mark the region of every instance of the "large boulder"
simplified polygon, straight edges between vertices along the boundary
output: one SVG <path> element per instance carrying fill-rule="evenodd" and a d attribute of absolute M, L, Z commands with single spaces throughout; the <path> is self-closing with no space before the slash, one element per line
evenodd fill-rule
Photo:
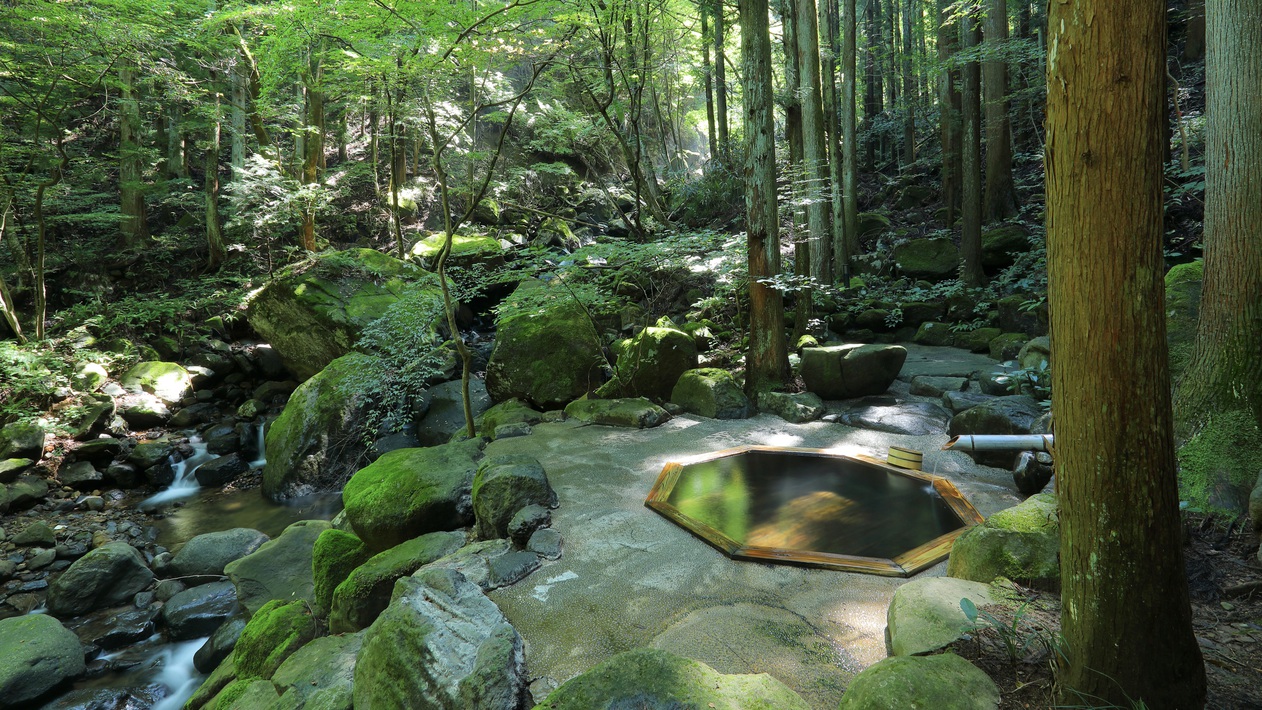
<path fill-rule="evenodd" d="M 717 419 L 742 419 L 754 415 L 754 406 L 730 372 L 717 368 L 700 368 L 683 372 L 671 393 L 670 401 L 690 413 Z"/>
<path fill-rule="evenodd" d="M 38 461 L 43 455 L 44 440 L 46 433 L 44 428 L 36 422 L 28 421 L 20 421 L 5 425 L 0 430 L 0 460 L 14 458 L 24 458 Z"/>
<path fill-rule="evenodd" d="M 264 495 L 276 501 L 318 492 L 337 492 L 366 460 L 366 415 L 372 403 L 363 390 L 362 376 L 372 356 L 355 353 L 337 359 L 294 391 L 281 414 L 267 429 L 262 487 Z"/>
<path fill-rule="evenodd" d="M 473 481 L 471 492 L 476 534 L 481 539 L 503 538 L 508 536 L 508 524 L 517 512 L 529 505 L 556 507 L 558 500 L 556 492 L 552 489 L 542 465 L 535 459 L 528 456 L 498 456 L 484 459 L 479 466 Z"/>
<path fill-rule="evenodd" d="M 416 699 L 425 698 L 425 707 L 447 710 L 519 710 L 529 698 L 524 665 L 522 639 L 496 606 L 479 587 L 452 570 L 424 569 L 397 582 L 390 605 L 364 634 L 364 639 L 354 673 L 354 707 L 358 710 L 379 710 L 416 706 Z"/>
<path fill-rule="evenodd" d="M 305 520 L 291 524 L 276 538 L 265 543 L 253 552 L 226 565 L 224 572 L 235 586 L 239 603 L 250 614 L 256 613 L 266 602 L 276 599 L 285 601 L 304 600 L 311 602 L 313 598 L 312 558 L 315 541 L 321 533 L 331 527 L 330 522 L 319 520 Z"/>
<path fill-rule="evenodd" d="M 155 577 L 136 548 L 124 542 L 110 542 L 91 551 L 76 561 L 48 586 L 48 607 L 50 612 L 59 616 L 77 616 L 92 610 L 120 605 L 131 601 L 133 596 L 148 587 Z"/>
<path fill-rule="evenodd" d="M 913 580 L 899 587 L 895 592 L 887 613 L 887 635 L 891 654 L 896 656 L 928 654 L 946 647 L 962 637 L 970 624 L 960 604 L 962 599 L 967 598 L 978 608 L 994 602 L 989 586 L 983 583 L 951 577 L 927 577 Z"/>
<path fill-rule="evenodd" d="M 368 549 L 356 535 L 347 531 L 332 528 L 321 532 L 314 545 L 312 562 L 314 599 L 313 608 L 318 616 L 326 617 L 329 613 L 336 588 L 349 577 L 352 572 L 372 556 Z"/>
<path fill-rule="evenodd" d="M 434 446 L 446 443 L 458 432 L 463 431 L 466 425 L 463 402 L 462 385 L 459 380 L 453 380 L 427 389 L 421 396 L 420 408 L 425 414 L 416 421 L 416 440 L 422 446 Z M 470 397 L 471 413 L 475 419 L 483 415 L 492 405 L 484 381 L 480 378 L 470 378 Z"/>
<path fill-rule="evenodd" d="M 574 401 L 565 407 L 566 418 L 585 423 L 632 428 L 653 428 L 669 420 L 670 414 L 644 397 L 634 398 L 604 399 L 583 399 Z"/>
<path fill-rule="evenodd" d="M 187 589 L 172 596 L 162 607 L 162 615 L 171 640 L 186 640 L 210 635 L 237 610 L 237 597 L 234 585 L 228 581 L 217 581 Z"/>
<path fill-rule="evenodd" d="M 1017 255 L 1030 251 L 1031 245 L 1024 227 L 1016 224 L 1006 224 L 984 231 L 981 236 L 982 266 L 989 271 L 995 271 L 1008 267 L 1015 263 Z"/>
<path fill-rule="evenodd" d="M 854 678 L 842 698 L 838 710 L 887 710 L 891 708 L 921 708 L 937 710 L 994 710 L 999 707 L 1000 693 L 990 677 L 961 657 L 949 653 L 933 656 L 896 656 L 884 659 L 866 669 Z"/>
<path fill-rule="evenodd" d="M 30 507 L 46 499 L 50 491 L 48 481 L 41 477 L 30 475 L 20 475 L 11 483 L 0 485 L 0 514 Z"/>
<path fill-rule="evenodd" d="M 601 397 L 645 397 L 661 402 L 669 397 L 680 376 L 686 371 L 697 367 L 697 350 L 694 337 L 674 327 L 647 327 L 623 344 L 616 362 L 613 379 L 600 388 L 599 393 Z"/>
<path fill-rule="evenodd" d="M 473 521 L 471 491 L 478 461 L 482 458 L 482 441 L 474 440 L 421 449 L 411 448 L 388 452 L 353 476 L 343 491 L 344 510 L 352 529 L 371 550 L 382 551 L 425 533 L 457 529 Z"/>
<path fill-rule="evenodd" d="M 423 566 L 442 558 L 461 548 L 467 540 L 463 532 L 437 532 L 420 536 L 374 556 L 351 572 L 333 593 L 328 627 L 332 633 L 354 632 L 369 627 L 389 604 L 396 581 L 415 572 Z"/>
<path fill-rule="evenodd" d="M 539 555 L 532 551 L 516 549 L 512 541 L 504 538 L 471 543 L 443 558 L 430 564 L 430 567 L 455 570 L 486 592 L 518 582 L 540 566 Z"/>
<path fill-rule="evenodd" d="M 624 708 L 652 710 L 803 710 L 809 707 L 802 698 L 778 680 L 767 674 L 729 675 L 719 673 L 707 665 L 660 650 L 642 648 L 619 654 L 567 682 L 548 695 L 536 708 L 554 710 L 614 710 Z M 888 707 L 911 707 L 892 705 Z"/>
<path fill-rule="evenodd" d="M 759 410 L 773 414 L 793 423 L 802 423 L 818 419 L 825 414 L 826 408 L 821 398 L 813 392 L 788 393 L 763 390 L 758 393 L 757 403 Z"/>
<path fill-rule="evenodd" d="M 602 343 L 588 311 L 566 288 L 544 286 L 541 282 L 525 282 L 517 288 L 507 301 L 513 312 L 498 319 L 495 346 L 487 366 L 486 387 L 493 400 L 499 402 L 515 397 L 543 409 L 561 406 L 597 388 L 604 380 L 605 360 L 602 353 Z"/>
<path fill-rule="evenodd" d="M 307 708 L 323 710 L 350 710 L 352 706 L 352 693 L 355 663 L 362 644 L 362 634 L 346 634 L 337 636 L 318 638 L 308 643 L 288 657 L 271 676 L 272 685 L 281 693 L 280 708 Z"/>
<path fill-rule="evenodd" d="M 1058 506 L 1054 495 L 1040 493 L 1016 506 L 996 513 L 981 524 L 970 528 L 955 541 L 949 558 L 947 572 L 950 576 L 987 583 L 1003 577 L 1034 587 L 1054 590 L 1059 588 L 1060 578 L 1059 553 L 1060 548 Z"/>
<path fill-rule="evenodd" d="M 503 265 L 503 248 L 497 238 L 484 235 L 465 235 L 457 234 L 452 236 L 452 246 L 447 262 L 448 266 L 469 267 L 478 264 L 491 268 Z M 437 233 L 419 241 L 414 245 L 410 253 L 410 258 L 428 269 L 436 269 L 437 260 L 446 238 L 445 234 Z"/>
<path fill-rule="evenodd" d="M 67 680 L 80 676 L 85 670 L 84 651 L 77 636 L 51 616 L 40 614 L 33 614 L 0 620 L 0 685 L 0 708 L 15 708 L 35 699 Z"/>
<path fill-rule="evenodd" d="M 913 239 L 894 248 L 893 257 L 895 263 L 902 275 L 915 279 L 942 280 L 955 276 L 960 262 L 959 250 L 948 238 L 930 238 L 928 239 Z"/>
<path fill-rule="evenodd" d="M 286 601 L 277 599 L 270 601 L 255 612 L 241 633 L 233 653 L 239 679 L 270 679 L 283 662 L 301 647 L 315 638 L 319 632 L 317 619 L 311 614 L 308 602 L 302 600 Z"/>
<path fill-rule="evenodd" d="M 827 400 L 847 399 L 884 393 L 897 377 L 907 357 L 907 349 L 897 345 L 861 344 L 846 344 L 842 345 L 803 349 L 801 357 L 801 374 L 808 390 Z"/>
<path fill-rule="evenodd" d="M 543 413 L 532 408 L 527 404 L 519 399 L 513 398 L 490 407 L 474 422 L 478 435 L 492 440 L 498 427 L 522 424 L 532 426 L 543 420 Z"/>
<path fill-rule="evenodd" d="M 155 396 L 167 405 L 175 404 L 192 393 L 192 380 L 189 372 L 177 363 L 157 361 L 148 361 L 138 363 L 127 371 L 120 379 L 119 385 L 132 394 L 146 393 Z"/>
<path fill-rule="evenodd" d="M 247 317 L 254 330 L 276 350 L 287 368 L 301 379 L 309 378 L 334 360 L 352 351 L 363 327 L 384 315 L 390 306 L 410 294 L 436 305 L 441 299 L 437 277 L 417 266 L 364 247 L 338 252 L 325 252 L 285 269 L 251 298 Z"/>
<path fill-rule="evenodd" d="M 1202 291 L 1203 273 L 1203 261 L 1198 260 L 1174 266 L 1165 276 L 1166 335 L 1169 354 L 1171 380 L 1177 382 L 1190 360 L 1195 339 Z"/>
<path fill-rule="evenodd" d="M 936 435 L 944 432 L 951 417 L 950 412 L 937 404 L 924 402 L 912 402 L 886 406 L 877 405 L 860 407 L 843 413 L 838 419 L 840 423 L 857 428 L 897 434 L 914 435 Z"/>

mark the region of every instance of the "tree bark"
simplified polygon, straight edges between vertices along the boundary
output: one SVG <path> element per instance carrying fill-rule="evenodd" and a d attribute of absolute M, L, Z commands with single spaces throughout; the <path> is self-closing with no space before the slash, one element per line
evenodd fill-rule
<path fill-rule="evenodd" d="M 962 115 L 962 210 L 961 257 L 963 266 L 961 276 L 964 283 L 970 286 L 980 286 L 984 280 L 981 258 L 982 194 L 980 76 L 980 62 L 970 61 L 965 64 L 963 70 Z M 977 13 L 980 8 L 974 5 L 962 19 L 962 45 L 966 51 L 975 48 L 980 44 L 981 34 Z"/>
<path fill-rule="evenodd" d="M 844 183 L 843 196 L 844 242 L 845 256 L 840 261 L 844 279 L 848 279 L 850 259 L 859 253 L 860 248 L 857 225 L 858 206 L 857 201 L 858 150 L 856 125 L 857 91 L 856 31 L 857 27 L 856 0 L 844 0 L 845 8 L 842 55 L 843 73 L 842 112 L 843 154 L 842 158 Z"/>
<path fill-rule="evenodd" d="M 221 226 L 218 208 L 220 186 L 218 173 L 219 169 L 219 154 L 221 146 L 221 125 L 219 117 L 219 102 L 217 97 L 214 101 L 214 112 L 211 118 L 209 129 L 209 138 L 204 157 L 204 191 L 206 231 L 208 251 L 208 270 L 216 270 L 223 262 L 227 254 Z M 214 73 L 212 72 L 210 85 L 214 86 Z"/>
<path fill-rule="evenodd" d="M 703 81 L 705 88 L 707 127 L 707 135 L 711 162 L 719 158 L 719 154 L 714 97 L 713 76 L 710 54 L 710 32 L 707 19 L 708 15 L 707 7 L 704 3 L 699 7 L 701 23 L 703 66 Z"/>
<path fill-rule="evenodd" d="M 1153 0 L 1081 0 L 1071 4 L 1051 3 L 1046 170 L 1048 227 L 1049 297 L 1061 534 L 1062 626 L 1068 657 L 1059 678 L 1065 703 L 1133 707 L 1139 700 L 1152 709 L 1203 707 L 1206 691 L 1203 661 L 1192 629 L 1179 519 L 1165 335 L 1162 241 L 1162 119 L 1166 6 Z"/>
<path fill-rule="evenodd" d="M 718 143 L 720 154 L 725 163 L 729 160 L 729 131 L 726 77 L 725 38 L 725 24 L 723 0 L 712 0 L 714 4 L 713 28 L 714 36 L 715 102 Z"/>
<path fill-rule="evenodd" d="M 245 134 L 246 130 L 246 110 L 249 99 L 246 86 L 248 81 L 245 68 L 242 61 L 238 60 L 234 64 L 230 74 L 231 81 L 230 136 L 230 165 L 235 179 L 244 165 L 246 154 Z"/>
<path fill-rule="evenodd" d="M 828 47 L 823 78 L 825 121 L 828 134 L 828 148 L 830 157 L 828 164 L 831 203 L 830 213 L 832 253 L 830 257 L 833 281 L 848 279 L 848 263 L 850 254 L 847 250 L 844 214 L 845 210 L 843 194 L 844 176 L 844 161 L 842 149 L 842 124 L 839 111 L 839 93 L 837 85 L 837 72 L 840 53 L 840 13 L 839 0 L 823 0 L 821 19 L 822 36 L 826 38 Z"/>
<path fill-rule="evenodd" d="M 950 0 L 938 0 L 939 22 L 937 36 L 937 52 L 939 63 L 944 67 L 940 79 L 940 139 L 942 151 L 942 200 L 945 211 L 943 226 L 950 230 L 954 226 L 960 199 L 961 143 L 960 115 L 962 110 L 962 98 L 957 87 L 960 77 L 959 69 L 951 68 L 951 62 L 958 43 L 958 30 L 952 17 L 952 5 Z"/>
<path fill-rule="evenodd" d="M 909 166 L 916 161 L 915 138 L 915 127 L 917 84 L 913 66 L 913 48 L 912 13 L 914 5 L 913 0 L 906 0 L 902 17 L 902 39 L 903 57 L 902 61 L 904 114 L 903 157 L 904 166 Z"/>
<path fill-rule="evenodd" d="M 1179 384 L 1176 400 L 1179 439 L 1189 438 L 1216 413 L 1245 409 L 1262 425 L 1262 166 L 1262 88 L 1257 81 L 1262 74 L 1262 4 L 1256 0 L 1209 0 L 1206 9 L 1206 184 L 1204 226 L 1205 252 L 1203 290 L 1195 345 L 1189 365 Z"/>
<path fill-rule="evenodd" d="M 807 205 L 806 209 L 811 262 L 811 275 L 819 284 L 831 283 L 831 206 L 828 182 L 828 154 L 822 102 L 820 52 L 817 9 L 814 0 L 795 0 L 797 19 L 797 48 L 802 110 L 803 174 Z"/>
<path fill-rule="evenodd" d="M 324 95 L 322 87 L 322 67 L 319 48 L 314 47 L 309 49 L 308 64 L 304 79 L 306 103 L 306 115 L 302 135 L 301 151 L 303 160 L 302 181 L 303 185 L 313 185 L 319 183 L 319 176 L 324 150 L 324 130 L 325 126 L 324 105 Z M 316 251 L 315 230 L 315 215 L 313 206 L 307 206 L 302 212 L 301 233 L 301 246 L 308 251 Z"/>
<path fill-rule="evenodd" d="M 767 0 L 740 0 L 742 66 L 744 75 L 745 151 L 744 173 L 746 204 L 746 223 L 750 300 L 750 331 L 746 367 L 745 389 L 751 394 L 780 385 L 787 380 L 788 368 L 782 293 L 760 281 L 780 274 L 779 228 L 777 212 L 774 109 L 772 85 L 772 72 Z"/>
<path fill-rule="evenodd" d="M 879 57 L 882 45 L 879 0 L 867 0 L 866 7 L 865 95 L 864 104 L 864 121 L 867 127 L 867 137 L 865 155 L 865 168 L 870 171 L 875 169 L 877 157 L 877 148 L 880 137 L 874 126 L 876 119 L 883 110 L 883 96 L 881 64 Z"/>
<path fill-rule="evenodd" d="M 144 244 L 150 237 L 147 221 L 147 212 L 144 198 L 143 171 L 144 167 L 139 140 L 141 128 L 139 104 L 135 88 L 136 68 L 129 60 L 120 67 L 119 73 L 121 92 L 119 99 L 119 144 L 120 235 L 119 246 L 124 249 L 134 249 Z"/>
<path fill-rule="evenodd" d="M 797 48 L 798 23 L 797 19 L 796 0 L 779 0 L 785 61 L 785 77 L 784 106 L 786 142 L 789 148 L 788 173 L 793 205 L 789 214 L 789 240 L 793 247 L 793 274 L 803 281 L 811 275 L 809 232 L 805 226 L 805 177 L 807 173 L 803 157 L 803 114 L 801 100 L 801 73 Z M 794 341 L 807 331 L 812 314 L 812 291 L 804 287 L 795 293 L 795 317 L 793 336 Z"/>
<path fill-rule="evenodd" d="M 987 11 L 985 25 L 986 41 L 992 57 L 984 63 L 985 97 L 986 167 L 983 219 L 987 223 L 1005 219 L 1016 215 L 1019 207 L 1012 172 L 1012 144 L 1010 131 L 1007 63 L 1001 58 L 1009 37 L 1006 0 L 987 0 Z"/>

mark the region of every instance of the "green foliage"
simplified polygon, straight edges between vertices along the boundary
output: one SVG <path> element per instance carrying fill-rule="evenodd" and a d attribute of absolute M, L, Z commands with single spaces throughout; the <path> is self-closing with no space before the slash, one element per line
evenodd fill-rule
<path fill-rule="evenodd" d="M 732 220 L 740 216 L 744 208 L 744 180 L 740 173 L 714 161 L 710 164 L 706 172 L 697 179 L 680 179 L 676 185 L 670 186 L 673 213 L 680 221 L 691 226 L 701 226 L 713 220 Z"/>
<path fill-rule="evenodd" d="M 69 384 L 72 369 L 67 359 L 60 353 L 42 344 L 31 344 L 19 345 L 9 340 L 0 340 L 0 424 L 31 418 L 35 413 L 42 412 L 51 402 L 55 389 Z"/>
<path fill-rule="evenodd" d="M 1253 414 L 1245 408 L 1214 414 L 1200 431 L 1177 451 L 1180 492 L 1186 509 L 1197 511 L 1219 511 L 1231 516 L 1239 515 L 1239 510 L 1228 509 L 1247 497 L 1262 467 L 1262 430 Z"/>
<path fill-rule="evenodd" d="M 228 273 L 172 281 L 169 293 L 139 293 L 126 295 L 116 300 L 110 300 L 97 294 L 83 293 L 84 300 L 56 314 L 52 331 L 66 331 L 85 326 L 90 332 L 141 339 L 167 335 L 186 341 L 200 332 L 209 333 L 201 324 L 216 315 L 230 322 L 241 316 L 249 279 Z"/>

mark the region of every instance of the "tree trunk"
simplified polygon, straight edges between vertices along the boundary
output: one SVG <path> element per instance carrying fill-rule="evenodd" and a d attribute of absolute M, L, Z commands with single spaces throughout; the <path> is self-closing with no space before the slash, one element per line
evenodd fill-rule
<path fill-rule="evenodd" d="M 750 298 L 750 327 L 745 384 L 746 391 L 752 394 L 785 383 L 788 373 L 787 348 L 784 336 L 784 312 L 781 292 L 759 281 L 777 276 L 781 271 L 779 246 L 776 183 L 775 135 L 771 55 L 767 0 L 740 0 L 742 66 L 744 81 L 746 226 Z"/>
<path fill-rule="evenodd" d="M 184 156 L 184 137 L 182 132 L 183 114 L 182 108 L 177 104 L 173 104 L 170 108 L 167 118 L 167 141 L 166 150 L 167 156 L 166 161 L 167 177 L 178 178 L 188 177 L 188 171 Z"/>
<path fill-rule="evenodd" d="M 902 35 L 903 59 L 902 64 L 904 116 L 903 155 L 904 166 L 910 166 L 916 160 L 915 139 L 915 127 L 917 84 L 913 66 L 913 45 L 912 16 L 914 4 L 913 0 L 907 0 L 903 9 Z"/>
<path fill-rule="evenodd" d="M 1176 400 L 1179 439 L 1187 439 L 1217 413 L 1246 410 L 1262 425 L 1262 198 L 1262 93 L 1257 82 L 1262 73 L 1262 4 L 1255 0 L 1209 0 L 1207 9 L 1206 94 L 1205 251 L 1203 288 L 1195 347 L 1188 367 L 1179 384 Z"/>
<path fill-rule="evenodd" d="M 318 48 L 312 48 L 309 52 L 308 69 L 305 81 L 306 109 L 306 117 L 304 129 L 301 133 L 303 140 L 301 150 L 303 158 L 302 181 L 303 185 L 314 185 L 319 183 L 319 174 L 324 152 L 324 130 L 325 126 L 324 105 L 324 96 L 322 88 L 322 68 Z M 310 205 L 303 209 L 301 229 L 301 246 L 308 251 L 316 251 L 314 206 Z"/>
<path fill-rule="evenodd" d="M 14 303 L 3 275 L 0 272 L 0 311 L 18 343 L 24 343 L 28 341 L 22 331 Z M 7 236 L 8 218 L 11 210 L 14 192 L 10 190 L 0 214 L 0 243 Z"/>
<path fill-rule="evenodd" d="M 707 6 L 703 3 L 700 7 L 703 65 L 703 80 L 705 87 L 707 127 L 707 133 L 710 161 L 716 161 L 719 157 L 718 139 L 716 131 L 716 116 L 714 98 L 713 73 L 710 56 L 710 33 L 707 19 L 708 15 Z"/>
<path fill-rule="evenodd" d="M 1204 57 L 1206 49 L 1207 21 L 1206 14 L 1206 0 L 1190 0 L 1187 4 L 1186 36 L 1182 59 L 1189 61 L 1199 61 Z M 1255 7 L 1249 11 L 1256 13 L 1259 9 Z"/>
<path fill-rule="evenodd" d="M 121 93 L 119 99 L 119 154 L 120 166 L 119 179 L 120 201 L 120 248 L 133 249 L 141 246 L 150 239 L 143 186 L 143 159 L 139 139 L 141 131 L 140 111 L 135 87 L 136 69 L 130 61 L 124 61 L 119 71 Z"/>
<path fill-rule="evenodd" d="M 879 56 L 882 45 L 879 16 L 879 0 L 867 0 L 866 7 L 865 97 L 864 102 L 864 122 L 867 128 L 867 137 L 865 155 L 865 168 L 870 171 L 875 170 L 877 146 L 880 138 L 873 125 L 883 109 L 882 71 Z"/>
<path fill-rule="evenodd" d="M 962 150 L 962 228 L 961 237 L 962 281 L 969 286 L 979 286 L 985 281 L 981 261 L 981 234 L 982 212 L 980 62 L 971 61 L 964 64 L 963 75 L 962 108 L 963 137 Z M 982 37 L 977 12 L 980 8 L 974 5 L 962 19 L 962 46 L 966 51 L 979 46 Z"/>
<path fill-rule="evenodd" d="M 728 161 L 730 152 L 726 76 L 725 41 L 725 24 L 723 0 L 712 0 L 714 9 L 713 24 L 714 39 L 715 97 L 716 116 L 719 151 L 724 162 Z"/>
<path fill-rule="evenodd" d="M 1149 708 L 1201 708 L 1207 696 L 1203 662 L 1192 628 L 1178 509 L 1163 296 L 1161 116 L 1164 104 L 1165 5 L 1151 0 L 1081 0 L 1072 4 L 1050 3 L 1049 27 L 1054 28 L 1048 71 L 1047 185 L 1049 296 L 1061 533 L 1062 625 L 1068 659 L 1059 676 L 1064 703 L 1131 707 L 1141 701 Z"/>
<path fill-rule="evenodd" d="M 984 63 L 985 95 L 986 166 L 985 192 L 983 207 L 983 219 L 986 223 L 1002 220 L 1017 214 L 1018 204 L 1012 172 L 1012 148 L 1009 115 L 1007 63 L 1002 59 L 1002 52 L 1008 40 L 1007 0 L 987 0 L 987 11 L 985 23 L 986 41 L 992 57 Z"/>
<path fill-rule="evenodd" d="M 217 98 L 214 103 L 214 114 L 210 122 L 208 143 L 204 156 L 204 185 L 205 217 L 208 252 L 208 270 L 215 270 L 224 262 L 227 253 L 222 232 L 218 208 L 220 186 L 218 173 L 219 167 L 219 154 L 221 146 L 221 129 L 219 117 L 219 104 Z"/>
<path fill-rule="evenodd" d="M 849 254 L 846 243 L 843 194 L 844 176 L 844 160 L 842 150 L 842 126 L 838 108 L 839 98 L 837 83 L 837 71 L 840 54 L 840 15 L 839 0 L 823 0 L 821 19 L 822 35 L 827 38 L 828 50 L 823 80 L 826 129 L 828 133 L 828 149 L 830 157 L 828 162 L 831 204 L 830 211 L 832 253 L 830 257 L 833 282 L 848 278 L 848 266 Z"/>
<path fill-rule="evenodd" d="M 857 77 L 856 38 L 857 22 L 855 0 L 844 0 L 845 4 L 842 57 L 843 73 L 842 115 L 844 188 L 843 193 L 844 239 L 845 257 L 840 261 L 843 271 L 843 278 L 848 279 L 850 261 L 860 250 L 857 223 L 858 206 L 857 201 L 858 150 L 856 125 L 857 99 Z"/>
<path fill-rule="evenodd" d="M 939 23 L 937 37 L 938 62 L 944 66 L 940 80 L 940 138 L 942 149 L 942 199 L 945 212 L 943 226 L 950 230 L 954 226 L 960 199 L 961 150 L 962 138 L 960 124 L 960 115 L 962 111 L 962 97 L 957 87 L 960 77 L 960 70 L 949 68 L 958 43 L 958 30 L 952 17 L 952 3 L 948 0 L 938 0 Z"/>
<path fill-rule="evenodd" d="M 797 16 L 797 45 L 802 113 L 803 170 L 808 201 L 806 207 L 811 261 L 811 275 L 818 283 L 828 285 L 831 281 L 831 240 L 832 234 L 830 192 L 828 186 L 828 154 L 822 102 L 820 54 L 816 0 L 796 0 L 795 5 Z"/>
<path fill-rule="evenodd" d="M 809 235 L 805 225 L 805 177 L 807 173 L 803 158 L 803 115 L 801 101 L 801 74 L 799 61 L 797 36 L 798 30 L 796 0 L 780 0 L 780 7 L 785 63 L 785 78 L 784 105 L 786 142 L 789 148 L 788 173 L 793 205 L 789 217 L 789 240 L 793 247 L 793 259 L 794 275 L 805 281 L 811 274 Z M 812 314 L 812 294 L 810 288 L 803 288 L 795 293 L 795 319 L 793 337 L 794 341 L 807 331 Z"/>
<path fill-rule="evenodd" d="M 246 87 L 248 80 L 243 62 L 237 60 L 230 73 L 231 82 L 230 135 L 230 163 L 235 179 L 244 165 L 246 154 L 245 134 L 246 130 L 246 110 L 249 99 Z"/>

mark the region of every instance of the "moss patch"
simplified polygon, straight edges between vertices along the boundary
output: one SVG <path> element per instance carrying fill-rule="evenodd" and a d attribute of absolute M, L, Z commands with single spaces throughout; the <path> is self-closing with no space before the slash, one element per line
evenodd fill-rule
<path fill-rule="evenodd" d="M 1203 261 L 1197 260 L 1192 262 L 1178 265 L 1170 269 L 1165 278 L 1167 329 L 1167 341 L 1169 350 L 1171 377 L 1176 382 L 1190 362 L 1195 338 L 1201 297 L 1203 276 Z"/>
<path fill-rule="evenodd" d="M 331 633 L 344 633 L 358 631 L 370 625 L 389 604 L 395 581 L 414 572 L 424 565 L 457 551 L 466 541 L 465 534 L 458 532 L 438 532 L 421 536 L 374 556 L 351 572 L 333 593 L 329 622 Z"/>
<path fill-rule="evenodd" d="M 281 600 L 272 600 L 258 610 L 244 628 L 234 650 L 238 679 L 269 679 L 286 658 L 318 635 L 317 623 L 306 601 L 285 602 Z"/>
<path fill-rule="evenodd" d="M 1180 495 L 1193 508 L 1226 512 L 1235 515 L 1242 514 L 1246 509 L 1249 496 L 1262 465 L 1262 431 L 1249 410 L 1239 409 L 1218 414 L 1210 419 L 1205 426 L 1178 451 Z"/>
<path fill-rule="evenodd" d="M 362 541 L 351 532 L 334 529 L 329 529 L 322 532 L 315 542 L 312 561 L 313 579 L 314 607 L 317 614 L 323 617 L 328 615 L 336 587 L 348 578 L 353 570 L 368 560 L 371 554 Z"/>

